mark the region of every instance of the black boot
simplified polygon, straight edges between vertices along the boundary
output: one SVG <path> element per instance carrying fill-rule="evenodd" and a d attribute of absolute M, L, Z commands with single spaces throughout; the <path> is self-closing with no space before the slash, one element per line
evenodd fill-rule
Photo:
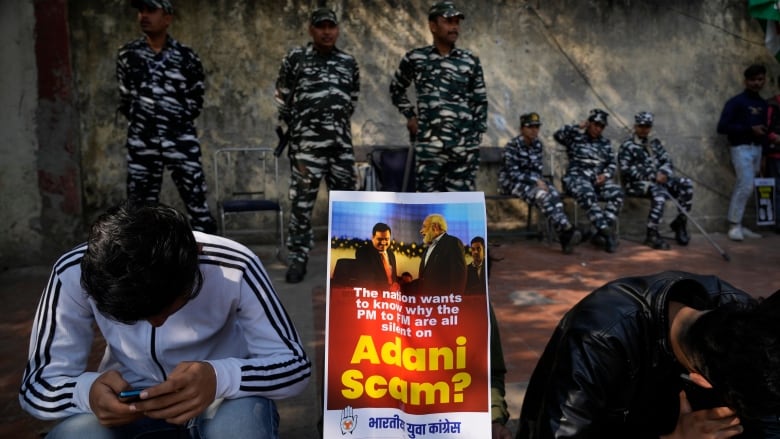
<path fill-rule="evenodd" d="M 579 243 L 582 237 L 580 232 L 574 226 L 569 226 L 569 228 L 561 232 L 559 237 L 562 250 L 564 254 L 569 254 L 573 251 L 573 247 Z"/>
<path fill-rule="evenodd" d="M 646 238 L 644 244 L 654 249 L 659 250 L 669 250 L 670 248 L 669 244 L 661 237 L 656 229 L 648 228 Z"/>
<path fill-rule="evenodd" d="M 677 243 L 684 246 L 689 244 L 690 238 L 687 229 L 687 217 L 683 214 L 679 214 L 676 218 L 670 225 L 671 229 L 675 232 L 675 239 Z"/>
<path fill-rule="evenodd" d="M 617 246 L 617 242 L 614 235 L 611 232 L 609 228 L 604 228 L 599 230 L 598 235 L 603 238 L 604 246 L 605 251 L 609 253 L 615 253 Z"/>
<path fill-rule="evenodd" d="M 298 283 L 302 281 L 306 273 L 306 261 L 298 261 L 296 260 L 291 263 L 288 268 L 286 275 L 286 283 Z"/>

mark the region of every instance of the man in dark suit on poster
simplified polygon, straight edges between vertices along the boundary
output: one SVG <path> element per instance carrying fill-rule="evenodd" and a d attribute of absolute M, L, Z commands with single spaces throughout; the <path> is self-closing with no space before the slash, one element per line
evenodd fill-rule
<path fill-rule="evenodd" d="M 372 232 L 371 243 L 360 247 L 356 250 L 355 257 L 356 262 L 355 267 L 357 280 L 364 286 L 381 290 L 398 291 L 399 287 L 397 276 L 397 265 L 394 253 L 389 250 L 391 239 L 391 229 L 386 223 L 375 223 Z"/>
<path fill-rule="evenodd" d="M 465 289 L 467 273 L 463 243 L 456 237 L 447 234 L 447 224 L 445 218 L 439 214 L 432 214 L 426 217 L 420 230 L 424 243 L 427 247 L 422 257 L 419 269 L 418 284 L 414 292 L 430 294 L 463 294 Z"/>

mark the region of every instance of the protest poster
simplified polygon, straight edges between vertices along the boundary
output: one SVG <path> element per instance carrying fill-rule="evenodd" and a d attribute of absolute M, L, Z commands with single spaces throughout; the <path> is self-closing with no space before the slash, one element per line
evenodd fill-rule
<path fill-rule="evenodd" d="M 485 280 L 479 288 L 466 288 L 467 266 L 473 261 L 466 248 L 474 237 L 487 238 L 484 193 L 410 193 L 334 191 L 330 193 L 328 275 L 326 314 L 323 435 L 324 439 L 343 438 L 464 438 L 489 437 L 491 429 L 488 298 Z M 440 223 L 446 223 L 446 233 L 432 239 Z"/>

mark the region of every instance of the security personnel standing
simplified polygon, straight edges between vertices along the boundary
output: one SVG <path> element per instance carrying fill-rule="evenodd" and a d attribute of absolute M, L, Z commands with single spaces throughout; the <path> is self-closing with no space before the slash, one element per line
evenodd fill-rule
<path fill-rule="evenodd" d="M 415 146 L 416 187 L 419 192 L 452 191 L 473 191 L 476 187 L 476 175 L 479 165 L 479 146 L 482 135 L 487 129 L 487 99 L 482 68 L 478 57 L 470 51 L 454 47 L 459 34 L 460 21 L 466 17 L 450 0 L 435 3 L 429 10 L 429 28 L 433 36 L 433 45 L 408 51 L 402 59 L 390 85 L 391 101 L 407 119 L 407 128 Z M 407 88 L 414 82 L 417 100 L 416 111 L 406 94 Z"/>
<path fill-rule="evenodd" d="M 663 214 L 666 201 L 670 196 L 675 198 L 687 213 L 692 208 L 693 185 L 690 179 L 674 177 L 671 158 L 660 140 L 650 136 L 654 120 L 653 114 L 649 112 L 639 112 L 635 117 L 634 133 L 632 137 L 624 141 L 619 150 L 618 157 L 622 181 L 627 195 L 637 197 L 649 198 L 652 202 L 648 217 L 646 238 L 644 244 L 654 249 L 669 250 L 669 245 L 659 234 L 658 227 Z M 687 229 L 687 218 L 681 210 L 677 217 L 670 225 L 675 232 L 675 238 L 679 245 L 687 245 L 689 241 Z"/>
<path fill-rule="evenodd" d="M 573 247 L 581 240 L 581 234 L 571 223 L 565 213 L 560 195 L 552 183 L 543 177 L 543 145 L 539 138 L 539 129 L 542 123 L 538 114 L 533 112 L 521 115 L 520 120 L 520 128 L 521 134 L 509 141 L 505 147 L 503 157 L 503 164 L 498 177 L 501 192 L 519 197 L 525 202 L 536 206 L 541 209 L 545 216 L 551 220 L 558 235 L 564 254 L 572 253 Z"/>
<path fill-rule="evenodd" d="M 292 49 L 283 60 L 276 83 L 275 98 L 277 104 L 280 124 L 287 127 L 290 147 L 288 153 L 291 166 L 290 198 L 292 203 L 287 242 L 289 265 L 285 280 L 290 283 L 300 282 L 305 276 L 309 252 L 314 244 L 311 215 L 322 178 L 330 190 L 354 190 L 356 185 L 354 169 L 355 160 L 351 132 L 351 118 L 359 95 L 359 67 L 354 57 L 336 47 L 339 31 L 337 15 L 329 8 L 318 8 L 311 13 L 309 31 L 312 41 L 305 46 Z"/>
<path fill-rule="evenodd" d="M 601 109 L 592 109 L 587 120 L 577 125 L 566 125 L 554 133 L 554 139 L 566 148 L 569 161 L 566 173 L 563 179 L 565 189 L 587 213 L 589 220 L 596 229 L 598 238 L 603 240 L 604 249 L 611 253 L 616 251 L 617 241 L 612 230 L 616 222 L 623 203 L 623 192 L 619 185 L 612 180 L 617 170 L 616 159 L 609 139 L 603 137 L 602 133 L 607 124 L 608 114 Z M 605 201 L 607 205 L 602 209 L 598 203 L 599 199 Z"/>
<path fill-rule="evenodd" d="M 156 204 L 159 200 L 164 167 L 171 169 L 171 177 L 186 206 L 190 223 L 193 229 L 209 233 L 216 233 L 216 223 L 210 212 L 206 198 L 207 188 L 201 162 L 201 150 L 194 122 L 202 110 L 204 90 L 204 73 L 200 59 L 194 51 L 168 35 L 167 30 L 173 19 L 173 8 L 170 0 L 132 0 L 132 6 L 138 9 L 137 17 L 144 36 L 123 46 L 118 52 L 116 67 L 120 101 L 119 110 L 129 121 L 126 146 L 128 167 L 127 182 L 127 199 Z"/>

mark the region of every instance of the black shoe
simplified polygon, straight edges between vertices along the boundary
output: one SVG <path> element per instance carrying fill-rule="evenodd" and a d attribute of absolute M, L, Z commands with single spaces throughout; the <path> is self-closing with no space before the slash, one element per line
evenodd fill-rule
<path fill-rule="evenodd" d="M 675 239 L 677 243 L 684 246 L 689 244 L 690 238 L 687 229 L 687 218 L 684 214 L 679 214 L 675 220 L 670 224 L 671 229 L 675 232 Z"/>
<path fill-rule="evenodd" d="M 605 246 L 605 236 L 598 232 L 596 233 L 592 233 L 590 237 L 590 241 L 594 246 L 602 248 Z"/>
<path fill-rule="evenodd" d="M 290 265 L 286 274 L 286 283 L 298 283 L 302 281 L 306 273 L 306 263 L 299 261 L 293 261 Z"/>
<path fill-rule="evenodd" d="M 565 254 L 569 254 L 573 251 L 573 247 L 579 243 L 582 237 L 580 232 L 574 227 L 570 227 L 570 228 L 561 232 L 560 237 L 560 241 L 563 253 Z"/>
<path fill-rule="evenodd" d="M 598 235 L 603 238 L 603 245 L 606 252 L 611 253 L 615 253 L 618 245 L 615 237 L 607 227 L 603 229 L 599 230 Z"/>
<path fill-rule="evenodd" d="M 648 228 L 646 238 L 644 244 L 654 249 L 659 250 L 669 250 L 670 248 L 669 244 L 661 237 L 656 229 L 652 229 Z"/>

